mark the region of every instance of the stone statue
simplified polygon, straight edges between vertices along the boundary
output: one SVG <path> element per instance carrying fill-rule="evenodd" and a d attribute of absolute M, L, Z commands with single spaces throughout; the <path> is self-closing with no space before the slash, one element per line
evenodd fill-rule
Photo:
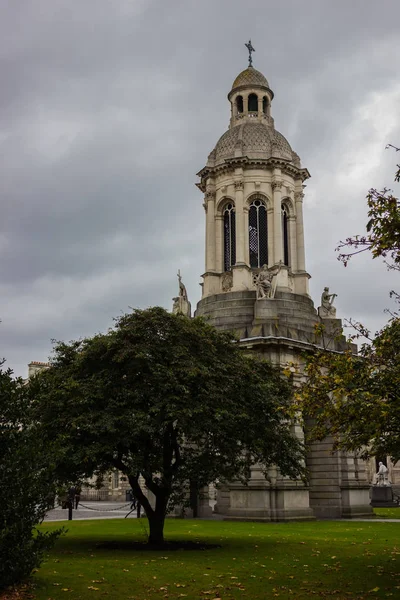
<path fill-rule="evenodd" d="M 376 485 L 381 486 L 386 486 L 390 485 L 388 477 L 388 468 L 382 463 L 384 462 L 379 462 L 379 466 L 378 471 L 376 475 Z"/>
<path fill-rule="evenodd" d="M 269 298 L 273 298 L 275 294 L 276 289 L 276 285 L 272 284 L 273 278 L 277 276 L 280 271 L 282 264 L 281 260 L 279 265 L 270 270 L 265 263 L 262 268 L 258 274 L 255 278 L 256 294 L 257 299 Z M 274 283 L 276 284 L 276 278 Z"/>
<path fill-rule="evenodd" d="M 187 291 L 185 285 L 183 284 L 181 275 L 179 269 L 177 274 L 179 283 L 179 293 L 178 297 L 173 297 L 173 305 L 172 312 L 175 314 L 181 314 L 188 317 L 191 317 L 191 305 L 188 299 Z"/>
<path fill-rule="evenodd" d="M 337 294 L 329 294 L 329 287 L 325 287 L 323 292 L 321 296 L 321 305 L 318 309 L 318 313 L 320 317 L 325 318 L 336 318 L 336 309 L 333 305 L 334 300 Z"/>

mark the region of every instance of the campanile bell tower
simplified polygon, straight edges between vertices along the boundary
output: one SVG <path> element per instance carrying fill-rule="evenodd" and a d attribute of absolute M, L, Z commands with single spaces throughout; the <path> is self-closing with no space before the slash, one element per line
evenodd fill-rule
<path fill-rule="evenodd" d="M 203 192 L 206 217 L 206 248 L 201 300 L 197 304 L 196 315 L 206 317 L 216 328 L 234 331 L 245 351 L 254 353 L 280 366 L 296 365 L 294 380 L 303 378 L 302 369 L 304 352 L 309 352 L 323 343 L 316 331 L 316 324 L 322 324 L 330 337 L 330 350 L 340 352 L 347 347 L 340 319 L 336 319 L 336 310 L 329 304 L 317 313 L 308 290 L 309 275 L 306 270 L 303 221 L 304 182 L 311 176 L 286 139 L 275 127 L 271 109 L 274 95 L 265 76 L 252 66 L 251 54 L 254 50 L 249 41 L 249 66 L 237 76 L 228 95 L 231 109 L 229 129 L 222 135 L 209 155 L 206 166 L 198 173 L 201 181 L 196 185 Z M 255 464 L 248 485 L 232 482 L 218 492 L 216 510 L 229 518 L 267 520 L 311 519 L 316 516 L 334 518 L 371 515 L 364 463 L 345 453 L 332 453 L 332 440 L 327 439 L 310 447 L 307 462 L 310 474 L 310 485 L 282 477 L 276 469 L 270 468 L 268 481 Z M 293 434 L 303 439 L 304 432 L 299 424 L 293 424 Z"/>
<path fill-rule="evenodd" d="M 255 290 L 255 277 L 265 264 L 270 270 L 281 265 L 275 286 L 276 290 L 308 295 L 308 277 L 305 265 L 303 219 L 303 183 L 310 175 L 307 169 L 301 167 L 300 159 L 283 135 L 276 130 L 271 112 L 271 107 L 274 95 L 265 76 L 250 65 L 237 76 L 228 95 L 231 111 L 229 129 L 223 134 L 210 154 L 206 165 L 198 174 L 200 178 L 199 188 L 204 194 L 204 205 L 206 213 L 206 260 L 203 290 L 203 298 L 228 291 L 239 292 L 246 290 Z"/>

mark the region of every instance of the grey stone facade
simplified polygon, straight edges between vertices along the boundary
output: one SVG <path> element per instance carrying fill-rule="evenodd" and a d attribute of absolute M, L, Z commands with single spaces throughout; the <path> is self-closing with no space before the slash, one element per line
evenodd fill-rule
<path fill-rule="evenodd" d="M 253 468 L 251 479 L 248 486 L 232 483 L 220 491 L 217 498 L 216 510 L 229 519 L 247 519 L 268 521 L 319 518 L 345 518 L 370 516 L 372 512 L 369 502 L 369 485 L 366 474 L 365 464 L 352 455 L 339 452 L 332 454 L 332 441 L 327 439 L 319 443 L 314 443 L 306 458 L 310 477 L 308 488 L 301 481 L 289 481 L 272 468 L 268 482 L 257 467 Z M 320 319 L 310 297 L 286 292 L 277 292 L 274 299 L 256 300 L 255 291 L 245 291 L 213 295 L 202 299 L 198 304 L 196 315 L 206 317 L 216 328 L 235 331 L 245 351 L 253 352 L 278 365 L 301 364 L 304 351 L 310 351 L 324 342 L 315 333 L 315 325 L 323 321 L 328 331 L 327 339 L 332 351 L 342 351 L 347 345 L 341 333 L 341 319 Z M 294 434 L 302 437 L 301 427 L 294 427 Z"/>

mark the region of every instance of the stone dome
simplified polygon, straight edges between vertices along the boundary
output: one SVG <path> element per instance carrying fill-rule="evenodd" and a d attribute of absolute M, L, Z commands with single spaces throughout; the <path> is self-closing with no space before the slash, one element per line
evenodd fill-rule
<path fill-rule="evenodd" d="M 212 158 L 218 163 L 226 159 L 241 156 L 247 156 L 250 158 L 261 158 L 266 159 L 272 157 L 276 157 L 291 161 L 298 165 L 299 159 L 297 154 L 293 152 L 290 145 L 284 136 L 273 128 L 260 123 L 245 122 L 234 127 L 225 132 L 218 141 L 212 154 Z"/>
<path fill-rule="evenodd" d="M 267 80 L 263 74 L 257 70 L 252 67 L 248 67 L 239 74 L 234 81 L 232 86 L 232 90 L 239 87 L 244 86 L 260 86 L 265 87 L 269 89 L 269 84 Z"/>

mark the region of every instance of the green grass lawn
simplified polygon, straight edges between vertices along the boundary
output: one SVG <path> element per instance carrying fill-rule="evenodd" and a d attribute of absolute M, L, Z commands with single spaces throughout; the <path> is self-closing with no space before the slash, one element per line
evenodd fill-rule
<path fill-rule="evenodd" d="M 389 518 L 400 519 L 400 507 L 395 507 L 393 508 L 374 508 L 374 512 L 377 518 Z"/>
<path fill-rule="evenodd" d="M 122 545 L 133 539 L 144 540 L 146 520 L 123 520 L 74 521 L 64 523 L 69 529 L 68 533 L 58 541 L 54 550 L 35 576 L 35 595 L 38 600 L 79 599 L 106 597 L 113 600 L 194 599 L 265 599 L 274 598 L 302 600 L 312 598 L 348 599 L 400 597 L 400 523 L 370 522 L 322 522 L 273 524 L 187 520 L 167 520 L 166 537 L 170 540 L 199 540 L 222 547 L 202 551 L 158 551 L 154 552 L 123 549 L 105 549 L 97 546 L 106 541 L 114 541 Z M 59 527 L 59 523 L 42 524 L 41 529 L 50 530 Z"/>

